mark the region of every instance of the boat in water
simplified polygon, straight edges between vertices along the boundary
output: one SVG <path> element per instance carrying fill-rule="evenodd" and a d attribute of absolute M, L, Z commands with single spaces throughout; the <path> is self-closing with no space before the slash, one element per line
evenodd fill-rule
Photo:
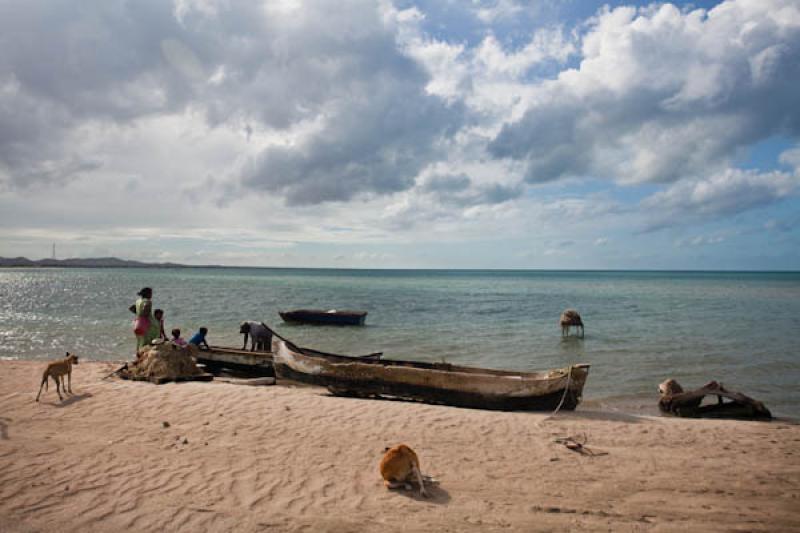
<path fill-rule="evenodd" d="M 382 359 L 377 353 L 362 358 L 326 353 L 299 347 L 282 338 L 273 337 L 273 364 L 277 378 L 324 386 L 335 395 L 397 399 L 462 407 L 502 410 L 574 410 L 580 401 L 590 365 L 578 364 L 566 368 L 534 372 L 517 372 L 470 367 L 450 364 Z"/>
<path fill-rule="evenodd" d="M 329 310 L 309 309 L 298 309 L 289 311 L 280 311 L 279 314 L 285 322 L 291 322 L 324 325 L 364 325 L 367 313 L 366 311 L 339 310 L 333 309 Z"/>

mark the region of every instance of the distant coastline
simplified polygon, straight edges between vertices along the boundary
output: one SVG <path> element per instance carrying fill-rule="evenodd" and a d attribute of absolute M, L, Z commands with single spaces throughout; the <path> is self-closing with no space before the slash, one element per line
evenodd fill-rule
<path fill-rule="evenodd" d="M 197 266 L 166 262 L 162 263 L 149 263 L 131 260 L 126 260 L 113 257 L 91 258 L 46 259 L 36 260 L 32 260 L 24 257 L 8 258 L 0 257 L 0 268 L 7 267 L 29 267 L 36 268 L 40 267 L 95 268 L 194 268 Z M 222 267 L 211 265 L 204 265 L 203 268 L 220 268 Z"/>
<path fill-rule="evenodd" d="M 0 256 L 0 268 L 170 268 L 193 269 L 255 269 L 278 270 L 328 270 L 351 271 L 422 272 L 483 272 L 506 273 L 529 272 L 588 273 L 633 273 L 638 272 L 652 274 L 662 273 L 699 274 L 724 273 L 731 274 L 799 274 L 800 270 L 737 270 L 733 269 L 719 270 L 678 269 L 672 270 L 666 269 L 536 269 L 520 268 L 498 269 L 464 268 L 388 268 L 326 267 L 256 266 L 205 264 L 195 265 L 167 262 L 153 263 L 122 259 L 116 257 L 49 259 L 32 260 L 25 257 L 6 258 Z"/>

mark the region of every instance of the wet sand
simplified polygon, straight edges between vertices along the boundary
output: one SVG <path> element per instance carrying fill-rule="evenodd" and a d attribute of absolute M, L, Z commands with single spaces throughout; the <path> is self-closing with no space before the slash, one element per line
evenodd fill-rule
<path fill-rule="evenodd" d="M 318 388 L 273 386 L 253 387 L 221 382 L 160 385 L 101 378 L 115 367 L 109 363 L 81 363 L 72 374 L 74 395 L 60 402 L 53 386 L 34 403 L 44 365 L 40 362 L 2 361 L 0 365 L 0 531 L 328 531 L 332 532 L 439 531 L 784 531 L 800 529 L 800 426 L 791 421 L 755 422 L 696 420 L 640 416 L 583 409 L 549 418 L 547 414 L 494 412 L 400 402 L 337 398 Z M 417 450 L 424 472 L 439 480 L 426 500 L 414 492 L 385 490 L 377 470 L 384 448 L 402 442 Z M 595 456 L 578 454 L 556 440 L 568 436 L 584 438 Z"/>

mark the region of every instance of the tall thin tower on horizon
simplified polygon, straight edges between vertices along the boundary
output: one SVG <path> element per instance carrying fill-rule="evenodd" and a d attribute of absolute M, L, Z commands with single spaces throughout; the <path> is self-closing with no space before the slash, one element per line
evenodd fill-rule
<path fill-rule="evenodd" d="M 56 245 L 54 242 L 52 245 L 52 259 L 55 260 L 56 258 Z"/>

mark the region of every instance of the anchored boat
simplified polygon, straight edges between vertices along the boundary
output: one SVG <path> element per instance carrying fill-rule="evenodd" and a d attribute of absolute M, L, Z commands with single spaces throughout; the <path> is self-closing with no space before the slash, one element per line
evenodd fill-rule
<path fill-rule="evenodd" d="M 292 322 L 323 325 L 364 325 L 367 313 L 366 311 L 339 310 L 299 309 L 298 310 L 284 311 L 278 313 L 285 322 Z"/>

